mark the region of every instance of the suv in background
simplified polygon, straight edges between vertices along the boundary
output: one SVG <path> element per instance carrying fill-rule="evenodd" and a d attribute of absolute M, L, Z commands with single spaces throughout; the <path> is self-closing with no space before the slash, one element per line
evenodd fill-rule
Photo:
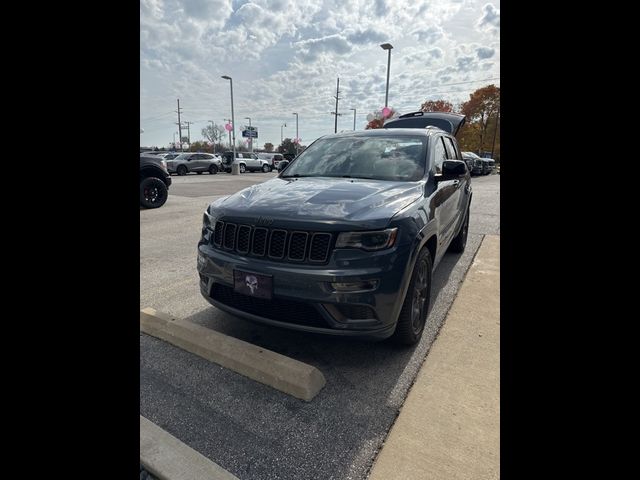
<path fill-rule="evenodd" d="M 168 198 L 168 189 L 172 182 L 164 160 L 154 155 L 149 155 L 143 152 L 140 156 L 140 205 L 149 209 L 162 207 Z"/>
<path fill-rule="evenodd" d="M 279 153 L 257 153 L 258 157 L 262 159 L 266 160 L 270 163 L 272 171 L 273 170 L 278 170 L 278 167 L 279 163 L 285 158 Z"/>
<path fill-rule="evenodd" d="M 169 173 L 176 173 L 181 176 L 185 175 L 190 172 L 194 172 L 201 174 L 204 172 L 208 172 L 211 174 L 217 174 L 222 168 L 222 160 L 220 156 L 213 154 L 197 152 L 187 152 L 181 154 L 170 160 L 166 161 Z"/>
<path fill-rule="evenodd" d="M 442 260 L 446 251 L 463 252 L 466 245 L 472 192 L 469 172 L 454 137 L 465 120 L 463 115 L 417 112 L 387 122 L 384 128 L 327 135 L 318 139 L 293 160 L 277 177 L 212 202 L 204 212 L 197 262 L 201 294 L 209 303 L 233 315 L 261 323 L 302 331 L 342 336 L 383 339 L 392 336 L 400 343 L 413 344 L 419 341 L 427 321 L 433 271 Z"/>
<path fill-rule="evenodd" d="M 236 152 L 236 157 L 235 161 L 239 166 L 240 173 L 260 171 L 266 173 L 270 172 L 272 168 L 269 161 L 258 157 L 258 154 L 246 152 Z M 224 169 L 227 173 L 231 173 L 232 169 L 231 168 L 233 156 L 233 151 L 227 151 L 223 153 L 223 163 Z"/>
<path fill-rule="evenodd" d="M 462 155 L 468 165 L 471 164 L 469 168 L 471 175 L 483 175 L 486 169 L 484 165 L 483 159 L 473 152 L 462 152 Z"/>

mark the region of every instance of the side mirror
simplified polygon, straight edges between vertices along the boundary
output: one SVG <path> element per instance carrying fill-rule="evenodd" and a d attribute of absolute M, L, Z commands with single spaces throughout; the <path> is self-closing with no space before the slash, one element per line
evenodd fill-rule
<path fill-rule="evenodd" d="M 464 177 L 468 172 L 466 163 L 464 161 L 456 160 L 445 160 L 442 165 L 442 174 L 436 175 L 435 177 L 436 181 L 443 181 L 459 179 L 460 177 Z"/>

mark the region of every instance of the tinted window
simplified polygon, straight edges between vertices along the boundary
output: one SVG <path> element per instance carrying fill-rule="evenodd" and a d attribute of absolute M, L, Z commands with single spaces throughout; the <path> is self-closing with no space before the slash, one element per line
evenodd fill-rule
<path fill-rule="evenodd" d="M 448 158 L 456 160 L 459 159 L 459 155 L 456 147 L 453 141 L 450 137 L 445 137 L 445 143 L 449 155 Z"/>
<path fill-rule="evenodd" d="M 438 174 L 442 173 L 442 165 L 445 160 L 447 160 L 447 153 L 443 141 L 443 137 L 439 137 L 435 140 L 434 151 L 434 155 L 436 171 Z"/>

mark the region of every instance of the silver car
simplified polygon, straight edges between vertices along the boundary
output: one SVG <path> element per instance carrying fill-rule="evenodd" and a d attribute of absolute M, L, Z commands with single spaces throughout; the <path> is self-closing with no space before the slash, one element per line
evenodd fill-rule
<path fill-rule="evenodd" d="M 166 161 L 169 173 L 176 173 L 181 176 L 185 175 L 190 172 L 195 172 L 198 174 L 205 172 L 212 174 L 216 174 L 223 169 L 222 160 L 220 156 L 214 154 L 195 152 L 183 153 L 172 159 Z"/>

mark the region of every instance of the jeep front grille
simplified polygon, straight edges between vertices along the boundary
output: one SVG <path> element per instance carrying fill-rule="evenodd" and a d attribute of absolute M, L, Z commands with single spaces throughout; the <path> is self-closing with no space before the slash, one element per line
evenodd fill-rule
<path fill-rule="evenodd" d="M 276 228 L 272 229 L 228 222 L 216 221 L 214 229 L 214 233 L 212 237 L 212 245 L 216 248 L 235 251 L 239 254 L 260 257 L 266 257 L 276 260 L 293 262 L 326 263 L 329 259 L 332 242 L 332 234 L 321 232 L 291 231 Z"/>

